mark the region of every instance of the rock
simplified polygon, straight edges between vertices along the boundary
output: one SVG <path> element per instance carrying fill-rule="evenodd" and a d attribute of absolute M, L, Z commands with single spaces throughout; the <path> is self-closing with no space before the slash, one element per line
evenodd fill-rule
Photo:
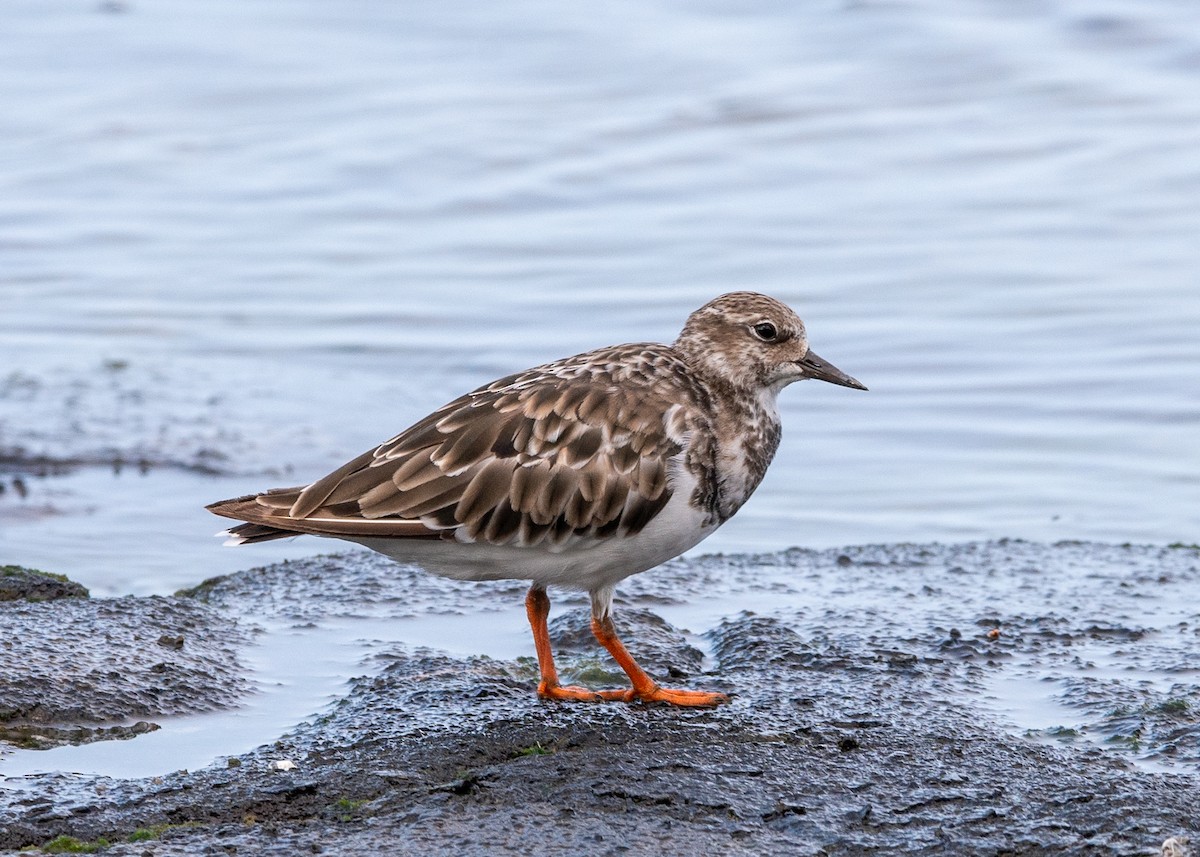
<path fill-rule="evenodd" d="M 62 575 L 54 574 L 13 565 L 0 566 L 0 602 L 20 600 L 32 602 L 50 601 L 62 598 L 86 598 L 90 595 L 86 588 Z"/>
<path fill-rule="evenodd" d="M 12 601 L 0 608 L 0 739 L 23 746 L 40 747 L 128 737 L 157 728 L 151 724 L 127 726 L 125 721 L 210 710 L 233 705 L 251 688 L 237 654 L 250 638 L 250 631 L 237 621 L 191 599 L 156 597 L 104 599 L 72 598 L 41 602 Z M 163 637 L 190 641 L 187 646 L 161 645 Z"/>

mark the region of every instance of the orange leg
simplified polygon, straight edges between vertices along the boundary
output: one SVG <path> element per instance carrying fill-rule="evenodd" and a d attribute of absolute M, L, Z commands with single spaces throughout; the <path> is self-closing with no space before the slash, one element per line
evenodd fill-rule
<path fill-rule="evenodd" d="M 723 693 L 662 688 L 647 675 L 629 653 L 617 635 L 610 616 L 606 614 L 601 618 L 593 616 L 591 627 L 596 638 L 609 652 L 631 679 L 632 689 L 621 691 L 601 691 L 600 695 L 605 699 L 624 701 L 662 702 L 685 707 L 710 707 L 729 702 L 730 697 Z"/>
<path fill-rule="evenodd" d="M 546 590 L 532 585 L 526 597 L 526 608 L 533 635 L 541 679 L 538 688 L 538 694 L 543 698 L 561 700 L 590 701 L 601 701 L 605 698 L 598 693 L 578 686 L 563 686 L 559 683 L 550 643 L 547 624 L 550 603 Z"/>

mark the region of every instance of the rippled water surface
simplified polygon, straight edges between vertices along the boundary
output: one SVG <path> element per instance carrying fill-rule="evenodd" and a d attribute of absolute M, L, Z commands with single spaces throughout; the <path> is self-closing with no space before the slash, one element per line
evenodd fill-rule
<path fill-rule="evenodd" d="M 9 461 L 0 496 L 0 559 L 69 573 L 100 593 L 169 591 L 212 574 L 321 549 L 317 541 L 220 552 L 205 501 L 318 476 L 470 387 L 515 369 L 614 341 L 671 340 L 688 312 L 722 291 L 751 287 L 788 300 L 807 320 L 815 350 L 872 387 L 867 394 L 810 382 L 784 393 L 785 443 L 760 493 L 705 549 L 736 551 L 837 544 L 1008 536 L 1195 543 L 1200 491 L 1200 8 L 1185 0 L 728 3 L 636 2 L 597 8 L 530 1 L 454 9 L 436 3 L 9 1 L 0 14 L 0 449 Z M 123 462 L 41 479 L 27 459 L 37 455 Z"/>

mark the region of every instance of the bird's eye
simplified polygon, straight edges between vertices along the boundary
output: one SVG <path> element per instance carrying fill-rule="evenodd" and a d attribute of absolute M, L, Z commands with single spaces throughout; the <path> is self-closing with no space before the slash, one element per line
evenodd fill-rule
<path fill-rule="evenodd" d="M 754 325 L 752 329 L 755 335 L 760 339 L 766 342 L 772 342 L 777 339 L 778 333 L 776 326 L 769 322 L 761 322 Z"/>

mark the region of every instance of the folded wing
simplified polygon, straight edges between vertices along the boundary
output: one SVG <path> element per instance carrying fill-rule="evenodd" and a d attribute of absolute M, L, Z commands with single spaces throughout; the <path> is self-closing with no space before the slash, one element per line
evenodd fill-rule
<path fill-rule="evenodd" d="M 662 510 L 672 495 L 672 463 L 685 444 L 693 410 L 680 402 L 678 392 L 661 385 L 618 383 L 605 372 L 551 373 L 553 366 L 500 380 L 453 401 L 404 432 L 308 486 L 277 490 L 210 505 L 214 513 L 250 522 L 229 531 L 244 542 L 259 541 L 302 533 L 354 537 L 441 538 L 498 545 L 561 546 L 578 537 L 600 538 L 628 536 L 639 532 Z"/>

